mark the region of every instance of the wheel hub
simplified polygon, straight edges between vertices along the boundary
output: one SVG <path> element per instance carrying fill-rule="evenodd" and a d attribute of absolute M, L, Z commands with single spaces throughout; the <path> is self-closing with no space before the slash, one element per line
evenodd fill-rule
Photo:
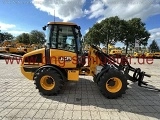
<path fill-rule="evenodd" d="M 53 84 L 53 80 L 50 78 L 49 78 L 46 80 L 47 84 Z"/>
<path fill-rule="evenodd" d="M 114 93 L 118 92 L 122 87 L 122 83 L 120 79 L 116 77 L 112 77 L 114 78 L 110 78 L 106 83 L 106 88 L 109 92 Z"/>
<path fill-rule="evenodd" d="M 114 79 L 112 79 L 108 81 L 108 86 L 109 86 L 113 87 L 115 84 L 115 83 Z"/>
<path fill-rule="evenodd" d="M 50 76 L 48 75 L 46 75 L 42 77 L 40 81 L 41 87 L 46 90 L 51 90 L 55 87 L 55 83 L 54 79 Z"/>

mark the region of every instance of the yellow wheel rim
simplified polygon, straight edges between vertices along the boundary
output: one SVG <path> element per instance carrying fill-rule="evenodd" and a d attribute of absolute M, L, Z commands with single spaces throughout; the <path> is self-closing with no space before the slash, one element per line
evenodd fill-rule
<path fill-rule="evenodd" d="M 47 90 L 51 90 L 55 87 L 55 83 L 54 79 L 50 76 L 46 75 L 47 76 L 43 76 L 40 81 L 40 84 L 43 89 Z M 48 82 L 49 81 L 51 82 Z"/>
<path fill-rule="evenodd" d="M 118 92 L 122 87 L 122 83 L 120 79 L 116 77 L 112 77 L 114 78 L 110 78 L 106 83 L 106 88 L 109 92 L 114 93 Z M 112 82 L 112 85 L 110 85 L 110 82 Z"/>

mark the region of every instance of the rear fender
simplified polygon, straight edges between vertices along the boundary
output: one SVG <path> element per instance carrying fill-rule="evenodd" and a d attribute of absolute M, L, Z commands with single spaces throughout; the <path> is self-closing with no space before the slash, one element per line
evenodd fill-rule
<path fill-rule="evenodd" d="M 37 69 L 35 73 L 34 74 L 33 78 L 34 78 L 36 73 L 40 70 L 44 68 L 50 68 L 56 70 L 61 76 L 64 81 L 66 79 L 64 75 L 57 66 L 50 65 L 46 65 L 44 66 L 43 66 Z"/>

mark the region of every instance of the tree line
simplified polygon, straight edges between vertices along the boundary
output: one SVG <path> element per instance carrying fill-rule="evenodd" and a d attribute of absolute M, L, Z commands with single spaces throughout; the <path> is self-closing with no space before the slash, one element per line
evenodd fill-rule
<path fill-rule="evenodd" d="M 126 44 L 126 54 L 129 46 L 129 48 L 134 48 L 136 42 L 140 45 L 142 45 L 147 46 L 148 40 L 150 37 L 150 33 L 146 30 L 145 25 L 146 24 L 142 22 L 140 18 L 134 18 L 130 20 L 125 20 L 121 19 L 117 16 L 113 17 L 107 18 L 98 23 L 95 23 L 84 36 L 84 44 L 91 44 L 98 45 L 103 44 L 108 50 L 108 44 L 115 45 L 117 41 L 118 42 L 122 42 L 125 46 Z M 2 42 L 5 40 L 11 40 L 15 39 L 17 42 L 27 44 L 44 44 L 45 40 L 45 33 L 41 31 L 35 30 L 33 30 L 29 33 L 23 33 L 16 37 L 15 37 L 11 34 L 7 32 L 0 33 L 0 42 Z M 154 39 L 149 47 L 149 49 L 152 51 L 159 51 L 160 49 L 158 45 Z"/>
<path fill-rule="evenodd" d="M 156 41 L 154 40 L 153 40 L 149 47 L 150 51 L 153 52 L 160 52 L 160 48 Z"/>
<path fill-rule="evenodd" d="M 29 44 L 44 44 L 46 40 L 45 39 L 45 33 L 37 30 L 33 30 L 29 33 L 23 33 L 19 35 L 16 37 L 14 37 L 11 33 L 5 32 L 4 33 L 0 33 L 0 42 L 3 42 L 5 40 L 13 40 L 13 39 L 20 43 Z"/>
<path fill-rule="evenodd" d="M 130 20 L 125 20 L 121 19 L 117 16 L 113 17 L 107 18 L 98 23 L 96 23 L 92 26 L 94 27 L 89 28 L 89 30 L 84 37 L 85 44 L 93 44 L 98 45 L 103 44 L 108 50 L 108 44 L 114 45 L 118 42 L 122 42 L 126 47 L 126 55 L 127 53 L 128 47 L 134 47 L 136 41 L 139 45 L 143 45 L 146 46 L 150 37 L 150 33 L 146 30 L 145 25 L 146 24 L 142 22 L 140 18 L 134 18 Z"/>

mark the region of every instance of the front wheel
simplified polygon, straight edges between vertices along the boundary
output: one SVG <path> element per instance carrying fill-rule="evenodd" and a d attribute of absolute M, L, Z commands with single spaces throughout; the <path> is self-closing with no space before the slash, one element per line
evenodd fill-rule
<path fill-rule="evenodd" d="M 51 68 L 43 68 L 41 69 L 37 72 L 35 74 L 34 79 L 36 87 L 39 91 L 41 93 L 45 95 L 54 95 L 58 93 L 60 91 L 64 84 L 63 80 L 60 74 L 55 70 Z"/>
<path fill-rule="evenodd" d="M 100 90 L 103 95 L 108 98 L 112 99 L 116 98 L 121 97 L 124 92 L 125 94 L 125 92 L 127 88 L 127 80 L 121 71 L 119 71 L 115 69 L 110 69 L 109 71 L 105 73 L 101 76 L 99 81 L 98 84 Z"/>

